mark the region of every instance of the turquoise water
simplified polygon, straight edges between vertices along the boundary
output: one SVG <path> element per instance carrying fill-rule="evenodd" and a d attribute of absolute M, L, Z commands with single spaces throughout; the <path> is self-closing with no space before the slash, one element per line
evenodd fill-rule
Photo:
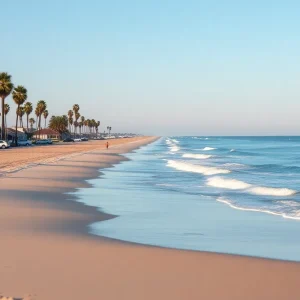
<path fill-rule="evenodd" d="M 90 231 L 94 234 L 134 242 L 183 249 L 199 250 L 255 256 L 300 261 L 300 137 L 167 137 L 127 155 L 131 160 L 117 165 L 104 171 L 104 176 L 90 181 L 94 188 L 80 189 L 77 194 L 84 203 L 96 206 L 108 213 L 118 215 L 117 218 L 90 225 Z"/>

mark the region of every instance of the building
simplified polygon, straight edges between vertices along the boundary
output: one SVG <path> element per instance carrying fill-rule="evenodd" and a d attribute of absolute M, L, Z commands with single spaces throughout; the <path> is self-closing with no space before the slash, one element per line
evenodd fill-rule
<path fill-rule="evenodd" d="M 60 139 L 60 134 L 56 131 L 49 128 L 45 128 L 45 129 L 38 130 L 34 132 L 33 131 L 32 139 Z"/>
<path fill-rule="evenodd" d="M 16 138 L 15 137 L 16 127 L 12 127 L 10 128 L 6 128 L 6 130 L 7 140 L 12 141 Z M 18 140 L 27 140 L 27 134 L 25 129 L 20 127 L 17 127 L 17 132 Z"/>

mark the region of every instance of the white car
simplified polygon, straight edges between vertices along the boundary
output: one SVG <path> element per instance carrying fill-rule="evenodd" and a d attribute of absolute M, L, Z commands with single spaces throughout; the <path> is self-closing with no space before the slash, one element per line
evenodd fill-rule
<path fill-rule="evenodd" d="M 75 137 L 74 142 L 81 142 L 81 138 L 76 138 Z"/>
<path fill-rule="evenodd" d="M 32 145 L 32 141 L 28 140 L 18 140 L 18 146 L 31 146 Z"/>
<path fill-rule="evenodd" d="M 9 148 L 9 144 L 5 141 L 4 140 L 0 140 L 0 148 L 5 149 L 5 148 Z"/>

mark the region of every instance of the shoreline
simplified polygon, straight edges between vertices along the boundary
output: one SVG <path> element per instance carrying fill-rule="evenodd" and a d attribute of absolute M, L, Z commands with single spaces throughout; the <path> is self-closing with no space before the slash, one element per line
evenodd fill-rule
<path fill-rule="evenodd" d="M 89 294 L 90 299 L 95 299 L 105 293 L 105 299 L 135 299 L 184 299 L 187 293 L 191 293 L 189 299 L 198 299 L 202 297 L 208 299 L 241 299 L 241 294 L 246 299 L 283 299 L 283 292 L 295 293 L 288 299 L 299 299 L 300 293 L 297 289 L 297 279 L 300 275 L 300 262 L 200 251 L 175 249 L 118 240 L 94 235 L 88 232 L 88 224 L 116 217 L 101 211 L 96 207 L 86 205 L 76 200 L 76 195 L 69 194 L 78 188 L 91 186 L 86 180 L 101 176 L 101 169 L 109 167 L 128 159 L 121 154 L 132 151 L 157 139 L 158 138 L 147 138 L 150 140 L 127 143 L 110 148 L 108 153 L 99 148 L 88 153 L 82 153 L 48 164 L 43 164 L 11 173 L 7 176 L 0 178 L 1 197 L 0 204 L 2 208 L 0 212 L 0 233 L 5 242 L 4 253 L 0 258 L 0 295 L 7 296 L 11 295 L 21 297 L 31 293 L 31 299 L 54 299 L 55 296 L 62 299 L 78 299 Z M 77 270 L 85 270 L 86 277 L 89 271 L 108 285 L 103 292 L 103 285 L 100 290 L 97 279 L 92 286 L 80 275 L 74 292 L 68 288 L 68 278 Z M 257 291 L 251 291 L 245 296 L 244 292 L 249 285 L 258 284 L 258 279 L 252 276 L 263 276 L 267 275 L 271 278 L 264 278 L 272 286 L 273 291 L 262 285 Z M 236 291 L 232 290 L 232 282 L 224 275 L 232 269 L 237 271 L 233 275 L 232 281 L 241 281 Z M 60 268 L 65 265 L 64 274 L 56 274 L 53 264 Z M 115 287 L 110 283 L 111 279 L 118 287 L 122 286 L 121 291 L 111 291 Z M 49 289 L 47 283 L 50 279 L 57 283 Z M 215 282 L 222 285 L 219 291 L 213 289 Z M 136 281 L 140 280 L 145 279 L 140 287 L 136 287 Z M 278 291 L 275 285 L 283 282 L 284 286 Z M 33 252 L 18 253 L 25 247 Z M 40 269 L 45 273 L 45 278 L 40 278 Z M 65 284 L 55 281 L 57 275 Z M 134 285 L 136 289 L 134 295 L 130 290 Z M 270 273 L 270 269 L 276 270 L 279 274 Z M 29 269 L 28 279 L 23 277 Z M 160 286 L 160 282 L 167 282 L 164 287 Z M 39 254 L 39 248 L 46 251 Z M 225 283 L 231 287 L 226 289 Z M 244 268 L 250 272 L 245 273 Z"/>
<path fill-rule="evenodd" d="M 51 191 L 51 197 L 46 197 L 39 191 L 30 191 L 30 199 L 22 199 L 23 204 L 37 206 L 49 207 L 53 210 L 70 212 L 82 214 L 86 217 L 84 223 L 77 219 L 72 222 L 68 221 L 66 225 L 62 224 L 56 230 L 57 234 L 66 233 L 76 235 L 85 235 L 95 238 L 100 238 L 92 234 L 88 230 L 88 225 L 98 221 L 102 221 L 117 217 L 117 216 L 105 212 L 101 210 L 96 206 L 90 206 L 78 201 L 78 197 L 74 194 L 78 188 L 92 187 L 88 180 L 101 177 L 102 174 L 101 169 L 110 168 L 117 164 L 129 160 L 122 154 L 129 153 L 158 139 L 157 137 L 146 137 L 141 139 L 138 139 L 120 144 L 117 143 L 109 147 L 109 153 L 106 153 L 105 144 L 106 141 L 99 143 L 99 146 L 92 145 L 92 149 L 85 151 L 73 151 L 62 156 L 55 156 L 50 159 L 44 159 L 24 164 L 20 167 L 7 171 L 2 171 L 2 177 L 0 177 L 0 186 L 1 194 L 6 198 L 8 191 L 3 190 L 2 185 L 3 180 L 17 178 L 20 172 L 25 172 L 25 177 L 30 178 L 33 170 L 41 173 L 45 172 L 48 168 L 67 167 L 74 168 L 76 165 L 80 173 L 75 176 L 68 178 L 69 182 Z M 85 163 L 89 165 L 88 167 L 77 161 L 78 156 L 86 156 Z M 99 155 L 101 159 L 97 162 L 92 162 L 91 155 Z M 118 151 L 118 146 L 126 145 L 124 149 Z M 83 168 L 87 168 L 84 173 L 80 172 Z M 60 179 L 67 180 L 63 175 Z M 49 228 L 46 230 L 55 230 L 55 228 Z M 46 178 L 52 177 L 52 173 L 51 175 Z M 54 171 L 59 173 L 59 170 Z M 26 150 L 29 148 L 22 148 Z"/>

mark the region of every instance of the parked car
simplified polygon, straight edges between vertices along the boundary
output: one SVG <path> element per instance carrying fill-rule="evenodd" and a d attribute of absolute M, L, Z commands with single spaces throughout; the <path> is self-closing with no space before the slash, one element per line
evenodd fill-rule
<path fill-rule="evenodd" d="M 5 141 L 4 140 L 0 140 L 0 148 L 4 149 L 9 148 L 9 144 Z"/>
<path fill-rule="evenodd" d="M 17 142 L 18 146 L 31 146 L 32 145 L 32 141 L 28 140 L 18 140 Z"/>
<path fill-rule="evenodd" d="M 36 141 L 36 145 L 48 144 L 52 144 L 52 140 L 50 139 L 41 139 L 43 140 L 38 140 Z"/>
<path fill-rule="evenodd" d="M 81 138 L 76 138 L 75 137 L 74 142 L 81 142 Z"/>
<path fill-rule="evenodd" d="M 80 139 L 82 140 L 80 141 L 88 141 L 88 138 L 84 137 Z"/>
<path fill-rule="evenodd" d="M 64 142 L 74 142 L 74 139 L 70 138 L 67 138 L 62 141 Z"/>

